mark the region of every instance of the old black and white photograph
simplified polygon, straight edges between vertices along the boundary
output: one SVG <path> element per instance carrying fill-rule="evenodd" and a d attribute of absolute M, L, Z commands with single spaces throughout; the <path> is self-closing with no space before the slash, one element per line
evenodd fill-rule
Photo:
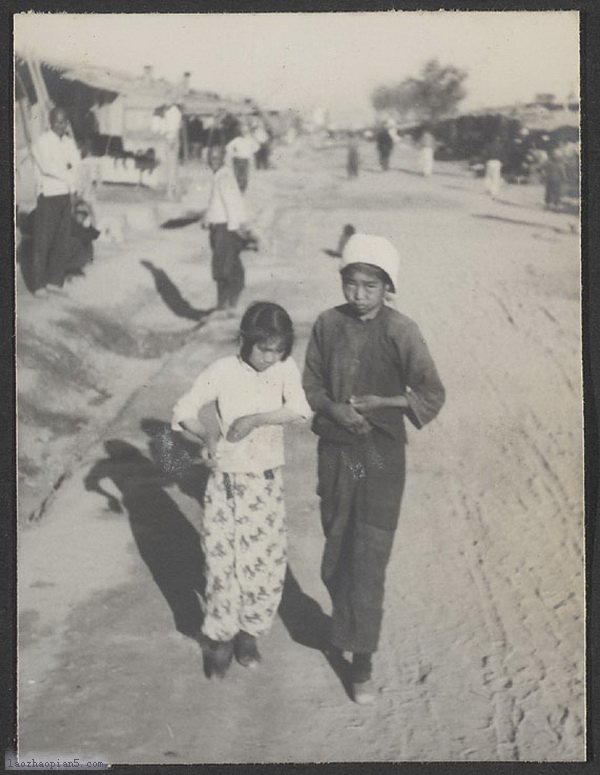
<path fill-rule="evenodd" d="M 4 764 L 44 762 L 53 769 L 99 769 L 114 764 L 180 764 L 364 762 L 583 762 L 586 758 L 586 626 L 580 142 L 580 15 L 576 10 L 464 11 L 241 13 L 14 13 L 14 140 L 18 502 L 17 540 L 18 746 Z"/>

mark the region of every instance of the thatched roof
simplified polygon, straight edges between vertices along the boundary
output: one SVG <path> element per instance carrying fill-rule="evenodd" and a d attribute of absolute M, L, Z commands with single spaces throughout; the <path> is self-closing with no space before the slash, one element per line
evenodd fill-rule
<path fill-rule="evenodd" d="M 252 100 L 240 98 L 236 99 L 224 98 L 213 92 L 183 89 L 182 85 L 174 84 L 162 78 L 155 78 L 142 75 L 138 76 L 104 67 L 80 63 L 75 64 L 55 59 L 50 60 L 44 59 L 41 63 L 43 68 L 52 71 L 65 80 L 82 84 L 101 93 L 104 98 L 114 99 L 118 94 L 127 97 L 142 105 L 157 107 L 175 102 L 181 105 L 185 114 L 210 115 L 230 113 L 238 115 L 246 115 L 257 112 L 257 106 Z M 27 61 L 27 54 L 17 54 L 17 59 Z"/>

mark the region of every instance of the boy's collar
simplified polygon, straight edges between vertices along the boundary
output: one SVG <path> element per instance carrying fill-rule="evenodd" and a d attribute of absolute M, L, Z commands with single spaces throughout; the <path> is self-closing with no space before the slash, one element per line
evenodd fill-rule
<path fill-rule="evenodd" d="M 349 303 L 346 303 L 337 308 L 340 310 L 340 311 L 348 316 L 361 322 L 369 322 L 378 318 L 382 314 L 382 310 L 385 308 L 385 304 L 382 304 L 381 306 L 373 316 L 368 318 L 362 318 L 356 309 Z"/>

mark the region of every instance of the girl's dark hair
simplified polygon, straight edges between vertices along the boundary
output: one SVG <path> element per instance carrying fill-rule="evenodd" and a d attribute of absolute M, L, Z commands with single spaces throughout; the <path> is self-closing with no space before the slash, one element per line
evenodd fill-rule
<path fill-rule="evenodd" d="M 385 284 L 393 288 L 393 284 L 388 274 L 384 270 L 377 266 L 364 262 L 354 262 L 343 267 L 341 271 L 342 278 L 345 282 L 349 279 L 354 271 L 360 271 L 375 277 Z"/>
<path fill-rule="evenodd" d="M 294 334 L 292 321 L 284 308 L 277 304 L 269 302 L 255 302 L 248 307 L 242 318 L 240 326 L 241 358 L 246 362 L 255 344 L 262 344 L 275 338 L 281 339 L 283 347 L 282 361 L 290 355 L 294 341 Z"/>

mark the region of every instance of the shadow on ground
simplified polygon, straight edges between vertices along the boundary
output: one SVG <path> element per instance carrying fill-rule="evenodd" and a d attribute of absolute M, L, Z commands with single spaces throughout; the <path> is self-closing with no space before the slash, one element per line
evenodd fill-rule
<path fill-rule="evenodd" d="M 115 514 L 125 513 L 128 517 L 132 534 L 139 552 L 172 612 L 176 629 L 186 636 L 197 639 L 200 631 L 202 616 L 198 595 L 204 587 L 204 560 L 197 532 L 165 489 L 176 480 L 129 442 L 112 438 L 104 443 L 107 457 L 96 462 L 84 480 L 86 490 L 98 492 L 106 498 L 108 507 Z M 200 495 L 208 477 L 203 468 L 190 465 L 180 479 L 199 478 L 192 491 Z M 118 498 L 102 486 L 105 479 L 110 479 L 122 495 Z M 191 458 L 190 452 L 184 449 L 180 453 L 183 459 Z"/>
<path fill-rule="evenodd" d="M 278 611 L 279 615 L 291 638 L 300 645 L 321 651 L 341 683 L 348 696 L 352 699 L 350 673 L 350 663 L 339 653 L 329 648 L 329 639 L 331 624 L 331 619 L 323 611 L 319 604 L 303 591 L 288 565 L 286 573 L 282 598 Z"/>
<path fill-rule="evenodd" d="M 550 230 L 557 233 L 574 233 L 574 229 L 567 229 L 545 223 L 510 218 L 508 217 L 489 214 L 473 213 L 471 217 L 487 220 L 497 221 L 514 225 L 521 225 L 529 227 Z"/>
<path fill-rule="evenodd" d="M 169 309 L 177 316 L 196 321 L 202 321 L 214 310 L 210 309 L 206 310 L 196 309 L 190 305 L 188 301 L 182 296 L 179 290 L 169 277 L 165 271 L 157 267 L 150 260 L 142 260 L 140 263 L 152 274 L 156 289 L 162 300 Z"/>

